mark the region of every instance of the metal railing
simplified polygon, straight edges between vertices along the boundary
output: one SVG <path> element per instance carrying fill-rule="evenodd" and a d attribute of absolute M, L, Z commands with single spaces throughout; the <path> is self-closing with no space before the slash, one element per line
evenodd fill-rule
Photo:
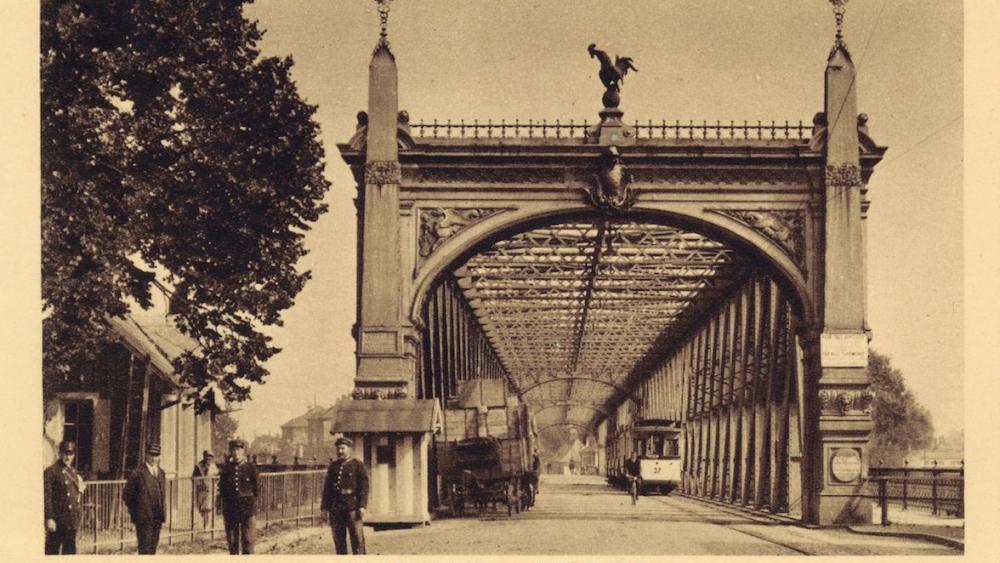
<path fill-rule="evenodd" d="M 645 123 L 631 122 L 637 139 L 702 140 L 720 141 L 731 140 L 793 140 L 805 142 L 811 138 L 813 127 L 800 121 L 796 123 L 771 121 L 767 123 L 758 120 L 755 124 L 745 120 L 741 123 L 730 120 L 727 124 L 717 120 L 714 124 L 707 121 L 696 123 L 692 120 L 682 124 L 679 120 L 670 123 L 665 120 L 655 123 L 650 119 Z M 508 122 L 504 119 L 497 123 L 490 120 L 482 123 L 477 119 L 467 123 L 465 119 L 454 122 L 450 120 L 439 123 L 436 119 L 430 122 L 420 122 L 410 125 L 414 137 L 436 139 L 566 139 L 587 137 L 590 126 L 588 122 L 533 120 Z"/>
<path fill-rule="evenodd" d="M 175 542 L 225 538 L 224 526 L 218 494 L 218 477 L 211 477 L 185 477 L 168 479 L 166 495 L 166 521 L 162 526 L 160 539 L 161 545 L 169 545 Z M 88 482 L 83 497 L 84 518 L 77 535 L 78 547 L 81 553 L 122 552 L 136 543 L 135 531 L 123 500 L 124 480 Z M 297 526 L 306 519 L 311 523 L 320 516 L 321 497 L 325 471 L 317 470 L 259 473 L 260 495 L 257 499 L 255 518 L 258 526 L 264 528 L 274 524 L 289 522 Z"/>
<path fill-rule="evenodd" d="M 495 124 L 491 119 L 481 124 L 477 118 L 468 124 L 464 119 L 454 123 L 450 120 L 440 123 L 436 119 L 431 122 L 419 122 L 411 125 L 411 130 L 415 137 L 428 138 L 485 138 L 509 139 L 516 138 L 582 138 L 587 137 L 588 121 L 576 122 L 572 120 L 565 122 L 555 120 L 552 124 L 545 120 L 528 120 L 522 123 L 518 118 L 509 124 L 505 119 Z"/>
<path fill-rule="evenodd" d="M 930 514 L 936 516 L 964 518 L 964 466 L 959 468 L 912 468 L 906 466 L 898 468 L 870 468 L 868 481 L 873 484 L 880 507 L 882 525 L 889 525 L 888 510 L 889 505 L 899 506 L 905 510 L 915 508 L 919 510 L 929 510 Z"/>
<path fill-rule="evenodd" d="M 714 124 L 704 121 L 700 124 L 690 121 L 686 124 L 677 121 L 670 123 L 663 119 L 659 124 L 649 120 L 645 124 L 635 121 L 636 139 L 712 140 L 716 141 L 733 140 L 787 140 L 808 141 L 812 134 L 812 126 L 804 124 L 801 120 L 796 124 L 786 120 L 783 124 L 772 121 L 766 124 L 758 120 L 755 124 L 745 120 L 741 123 L 730 120 L 728 124 L 717 120 Z"/>

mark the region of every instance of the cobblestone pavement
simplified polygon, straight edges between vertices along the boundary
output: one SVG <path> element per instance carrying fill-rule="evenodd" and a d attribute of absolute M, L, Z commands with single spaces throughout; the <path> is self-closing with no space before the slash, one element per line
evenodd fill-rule
<path fill-rule="evenodd" d="M 578 555 L 700 555 L 707 554 L 730 555 L 948 555 L 962 552 L 932 543 L 901 538 L 863 536 L 839 529 L 814 530 L 783 524 L 674 495 L 641 497 L 634 507 L 626 494 L 605 485 L 600 477 L 578 477 L 546 476 L 536 506 L 512 518 L 499 514 L 482 518 L 440 519 L 427 526 L 408 529 L 375 531 L 366 527 L 368 553 L 384 555 L 419 554 Z M 264 553 L 325 554 L 334 552 L 329 530 L 323 526 L 291 531 L 261 545 L 258 551 Z"/>

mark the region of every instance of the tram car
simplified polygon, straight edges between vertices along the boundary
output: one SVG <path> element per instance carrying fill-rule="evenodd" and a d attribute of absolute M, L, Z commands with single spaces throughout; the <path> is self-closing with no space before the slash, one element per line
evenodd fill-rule
<path fill-rule="evenodd" d="M 608 463 L 608 482 L 623 489 L 627 486 L 624 463 L 636 450 L 639 455 L 642 487 L 641 494 L 653 491 L 668 494 L 680 485 L 682 464 L 680 452 L 680 425 L 677 421 L 648 419 L 639 421 L 630 426 L 624 427 L 613 437 L 609 437 L 606 443 L 606 452 Z"/>

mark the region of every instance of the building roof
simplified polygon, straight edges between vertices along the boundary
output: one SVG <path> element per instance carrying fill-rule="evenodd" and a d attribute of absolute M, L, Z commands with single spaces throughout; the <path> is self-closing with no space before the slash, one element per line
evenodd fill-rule
<path fill-rule="evenodd" d="M 437 401 L 428 399 L 359 400 L 344 399 L 336 404 L 336 414 L 332 431 L 340 433 L 391 432 L 432 432 L 440 426 L 441 412 Z"/>
<path fill-rule="evenodd" d="M 173 385 L 180 387 L 179 382 L 175 376 L 172 361 L 187 351 L 193 351 L 200 347 L 197 341 L 181 333 L 168 317 L 156 315 L 145 315 L 143 316 L 128 316 L 124 318 L 111 318 L 109 322 L 113 329 L 120 335 L 127 345 L 142 354 L 146 355 L 161 377 Z"/>
<path fill-rule="evenodd" d="M 316 406 L 307 408 L 307 412 L 299 416 L 293 418 L 280 426 L 280 428 L 294 428 L 299 427 L 304 428 L 308 427 L 308 419 L 313 417 L 320 413 L 327 411 L 328 407 Z"/>

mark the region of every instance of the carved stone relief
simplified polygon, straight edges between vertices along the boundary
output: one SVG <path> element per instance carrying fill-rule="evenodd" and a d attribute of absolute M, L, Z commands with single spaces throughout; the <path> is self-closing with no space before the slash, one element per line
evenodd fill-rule
<path fill-rule="evenodd" d="M 846 188 L 862 185 L 861 170 L 860 166 L 852 164 L 842 164 L 840 165 L 827 165 L 825 171 L 825 179 L 826 185 Z"/>
<path fill-rule="evenodd" d="M 365 164 L 364 175 L 365 184 L 385 185 L 390 184 L 399 184 L 401 177 L 401 169 L 399 163 L 395 161 L 373 161 Z"/>
<path fill-rule="evenodd" d="M 805 257 L 805 217 L 803 212 L 799 210 L 749 210 L 713 209 L 712 211 L 734 219 L 762 234 L 780 247 L 787 254 L 791 257 L 800 268 L 804 267 Z"/>
<path fill-rule="evenodd" d="M 421 208 L 419 214 L 418 253 L 421 259 L 426 259 L 448 239 L 470 226 L 491 216 L 506 210 L 506 208 Z"/>
<path fill-rule="evenodd" d="M 823 414 L 834 414 L 842 416 L 850 414 L 859 414 L 870 415 L 875 395 L 869 390 L 844 390 L 824 389 L 819 391 L 818 396 Z"/>
<path fill-rule="evenodd" d="M 406 399 L 408 395 L 405 387 L 358 387 L 353 390 L 352 397 L 355 400 L 376 400 L 399 399 Z"/>

